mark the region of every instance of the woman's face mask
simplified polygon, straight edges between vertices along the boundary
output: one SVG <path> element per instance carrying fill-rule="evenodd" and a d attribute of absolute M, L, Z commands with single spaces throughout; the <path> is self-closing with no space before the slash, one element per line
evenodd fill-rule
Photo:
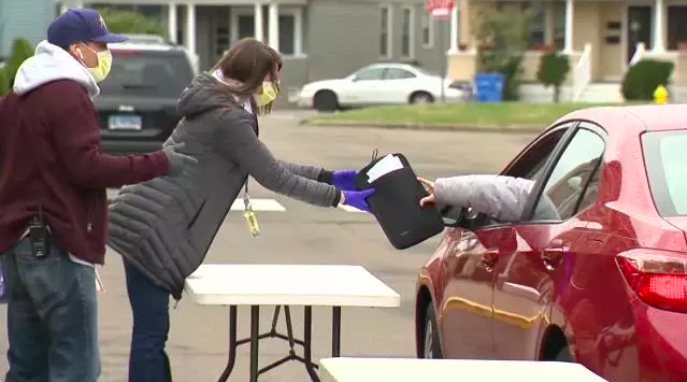
<path fill-rule="evenodd" d="M 97 56 L 98 63 L 96 67 L 92 68 L 87 67 L 87 68 L 97 83 L 101 82 L 109 75 L 112 65 L 113 58 L 110 50 L 108 50 L 97 52 L 92 49 L 86 45 L 82 45 L 92 52 Z M 79 49 L 78 53 L 83 61 L 83 53 Z"/>
<path fill-rule="evenodd" d="M 278 91 L 276 86 L 271 82 L 263 82 L 262 89 L 262 93 L 254 96 L 257 107 L 263 107 L 271 103 L 276 99 L 278 95 Z"/>

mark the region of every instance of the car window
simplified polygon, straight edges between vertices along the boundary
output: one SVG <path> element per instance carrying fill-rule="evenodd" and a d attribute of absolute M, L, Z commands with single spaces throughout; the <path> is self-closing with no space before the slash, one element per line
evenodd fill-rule
<path fill-rule="evenodd" d="M 584 210 L 590 206 L 596 201 L 600 187 L 600 183 L 601 165 L 599 164 L 594 171 L 590 180 L 584 191 L 584 195 L 579 201 L 577 206 L 572 214 L 573 215 L 579 212 Z"/>
<path fill-rule="evenodd" d="M 406 79 L 415 78 L 416 76 L 415 74 L 407 70 L 396 68 L 390 68 L 386 70 L 385 79 L 388 79 L 386 80 Z"/>
<path fill-rule="evenodd" d="M 513 162 L 502 174 L 505 175 L 533 180 L 538 179 L 548 159 L 572 123 L 570 123 L 543 136 L 534 143 Z"/>
<path fill-rule="evenodd" d="M 111 71 L 107 78 L 100 84 L 101 92 L 101 97 L 145 97 L 178 98 L 184 89 L 189 85 L 193 78 L 193 71 L 190 61 L 183 51 L 127 51 L 113 50 L 113 63 Z"/>
<path fill-rule="evenodd" d="M 516 202 L 521 206 L 521 210 L 524 211 L 530 198 L 531 191 L 535 189 L 536 182 L 541 178 L 546 167 L 548 160 L 558 145 L 562 143 L 562 139 L 571 127 L 575 125 L 575 122 L 570 122 L 559 126 L 537 139 L 526 148 L 501 174 L 507 176 L 525 179 L 529 181 L 519 181 L 511 183 L 511 193 L 517 198 Z M 471 213 L 476 223 L 472 224 L 472 229 L 481 228 L 497 224 L 507 224 L 514 223 L 514 221 L 500 221 L 493 217 L 488 217 L 483 214 Z"/>
<path fill-rule="evenodd" d="M 582 128 L 578 130 L 554 166 L 546 181 L 541 195 L 535 205 L 532 220 L 564 220 L 570 217 L 575 213 L 577 205 L 587 184 L 596 171 L 604 150 L 604 141 L 599 135 L 587 129 Z"/>
<path fill-rule="evenodd" d="M 354 77 L 356 81 L 377 80 L 382 80 L 384 77 L 384 72 L 388 69 L 384 68 L 372 68 L 370 69 L 364 69 L 357 73 Z"/>
<path fill-rule="evenodd" d="M 642 135 L 642 141 L 646 166 L 652 195 L 655 204 L 660 215 L 666 217 L 687 215 L 687 178 L 685 168 L 687 161 L 687 131 L 667 131 L 665 132 L 649 132 Z"/>

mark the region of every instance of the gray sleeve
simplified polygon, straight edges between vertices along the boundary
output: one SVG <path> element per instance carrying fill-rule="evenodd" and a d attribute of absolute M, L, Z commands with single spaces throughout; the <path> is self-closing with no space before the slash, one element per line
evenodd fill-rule
<path fill-rule="evenodd" d="M 448 178 L 440 178 L 435 181 L 435 198 L 437 203 L 463 207 L 471 207 L 474 211 L 484 213 L 501 221 L 516 221 L 520 218 L 531 189 L 534 182 L 526 179 L 495 175 L 468 175 Z"/>
<path fill-rule="evenodd" d="M 278 162 L 285 168 L 292 173 L 312 180 L 318 180 L 323 170 L 323 168 L 312 166 L 298 164 L 280 160 Z"/>
<path fill-rule="evenodd" d="M 339 203 L 341 193 L 334 187 L 296 174 L 290 170 L 289 166 L 285 166 L 283 162 L 276 160 L 268 148 L 258 138 L 255 132 L 252 119 L 247 114 L 230 112 L 222 115 L 216 131 L 216 148 L 229 159 L 235 162 L 239 167 L 263 186 L 272 191 L 311 204 L 320 206 L 331 207 Z"/>

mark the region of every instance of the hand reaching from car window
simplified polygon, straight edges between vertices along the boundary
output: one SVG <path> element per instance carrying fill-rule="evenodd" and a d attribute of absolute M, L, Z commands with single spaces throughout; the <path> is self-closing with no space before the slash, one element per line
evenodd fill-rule
<path fill-rule="evenodd" d="M 420 206 L 424 206 L 428 204 L 433 204 L 435 201 L 434 186 L 434 182 L 421 177 L 417 177 L 418 180 L 429 194 L 430 195 L 425 197 L 420 200 Z"/>

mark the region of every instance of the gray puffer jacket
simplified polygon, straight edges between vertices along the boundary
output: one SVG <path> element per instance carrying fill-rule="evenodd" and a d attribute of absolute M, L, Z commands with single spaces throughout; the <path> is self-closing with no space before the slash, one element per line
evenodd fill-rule
<path fill-rule="evenodd" d="M 252 177 L 267 189 L 318 206 L 331 207 L 339 204 L 340 194 L 335 187 L 323 182 L 331 174 L 320 168 L 290 164 L 275 159 L 267 148 L 257 137 L 257 119 L 240 105 L 233 95 L 220 88 L 218 82 L 210 75 L 205 73 L 198 76 L 182 94 L 177 108 L 184 116 L 165 145 L 185 142 L 184 152 L 198 159 L 199 163 L 176 177 L 161 177 L 147 182 L 123 187 L 110 206 L 108 245 L 156 284 L 170 291 L 176 301 L 181 298 L 186 278 L 200 266 L 217 232 L 248 177 Z"/>

